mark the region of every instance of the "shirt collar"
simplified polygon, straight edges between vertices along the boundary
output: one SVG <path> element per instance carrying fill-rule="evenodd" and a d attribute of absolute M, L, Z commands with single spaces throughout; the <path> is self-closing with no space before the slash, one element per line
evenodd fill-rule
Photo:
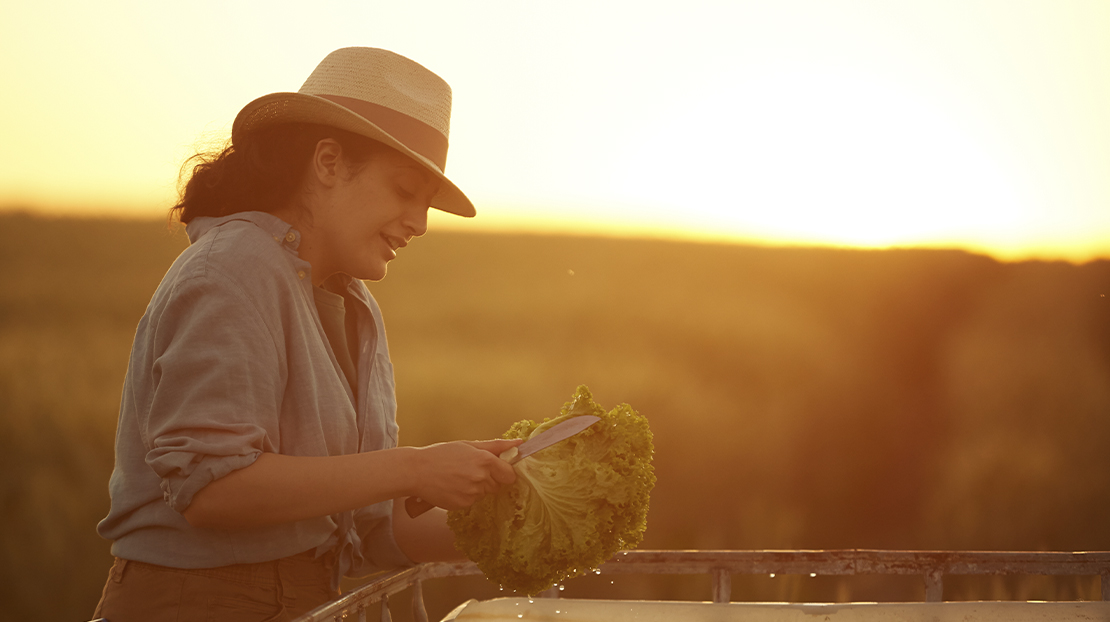
<path fill-rule="evenodd" d="M 296 253 L 301 237 L 300 233 L 283 220 L 269 213 L 254 211 L 244 211 L 220 217 L 197 217 L 191 220 L 186 226 L 186 231 L 191 243 L 194 243 L 210 230 L 226 223 L 237 220 L 250 222 L 261 228 L 277 241 Z"/>
<path fill-rule="evenodd" d="M 244 211 L 221 217 L 197 217 L 191 220 L 186 226 L 186 231 L 190 239 L 190 243 L 194 243 L 214 228 L 229 222 L 237 220 L 251 222 L 265 231 L 277 241 L 296 255 L 302 235 L 288 223 L 274 215 L 265 212 L 251 211 Z M 348 292 L 361 302 L 369 306 L 369 294 L 364 284 L 346 274 L 341 275 Z"/>
<path fill-rule="evenodd" d="M 349 294 L 359 301 L 368 306 L 369 304 L 369 293 L 363 282 L 345 273 L 338 273 L 329 278 L 335 280 Z M 330 293 L 332 292 L 326 288 L 321 288 Z"/>

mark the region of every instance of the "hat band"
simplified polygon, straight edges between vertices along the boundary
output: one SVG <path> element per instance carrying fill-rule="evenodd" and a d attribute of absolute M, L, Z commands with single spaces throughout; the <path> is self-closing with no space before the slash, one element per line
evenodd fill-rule
<path fill-rule="evenodd" d="M 410 149 L 434 163 L 442 172 L 445 168 L 448 145 L 448 138 L 431 126 L 419 120 L 387 107 L 355 98 L 335 95 L 317 94 L 315 96 L 331 101 L 352 111 L 371 122 Z"/>

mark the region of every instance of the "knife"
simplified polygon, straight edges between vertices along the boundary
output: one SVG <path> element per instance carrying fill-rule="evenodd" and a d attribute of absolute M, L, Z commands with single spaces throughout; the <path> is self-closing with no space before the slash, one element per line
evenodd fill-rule
<path fill-rule="evenodd" d="M 502 453 L 499 457 L 512 465 L 540 451 L 572 436 L 584 430 L 600 420 L 598 416 L 584 415 L 567 419 L 519 445 L 511 448 Z M 418 497 L 408 497 L 405 502 L 406 511 L 411 518 L 416 518 L 436 506 Z"/>

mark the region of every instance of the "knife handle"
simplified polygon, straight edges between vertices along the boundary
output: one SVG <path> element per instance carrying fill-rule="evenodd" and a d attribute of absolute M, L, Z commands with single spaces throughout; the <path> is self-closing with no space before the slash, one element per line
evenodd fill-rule
<path fill-rule="evenodd" d="M 405 501 L 405 509 L 410 518 L 416 518 L 437 506 L 418 497 L 408 497 Z"/>

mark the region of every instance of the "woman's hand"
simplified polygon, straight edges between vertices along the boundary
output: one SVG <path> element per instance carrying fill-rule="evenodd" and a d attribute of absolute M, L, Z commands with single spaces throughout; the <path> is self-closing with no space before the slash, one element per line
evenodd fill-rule
<path fill-rule="evenodd" d="M 413 458 L 415 479 L 413 489 L 416 496 L 437 506 L 448 510 L 468 507 L 485 495 L 495 492 L 503 485 L 514 483 L 516 476 L 513 467 L 498 457 L 503 452 L 520 444 L 522 439 L 513 440 L 459 441 L 437 444 L 417 449 Z"/>

